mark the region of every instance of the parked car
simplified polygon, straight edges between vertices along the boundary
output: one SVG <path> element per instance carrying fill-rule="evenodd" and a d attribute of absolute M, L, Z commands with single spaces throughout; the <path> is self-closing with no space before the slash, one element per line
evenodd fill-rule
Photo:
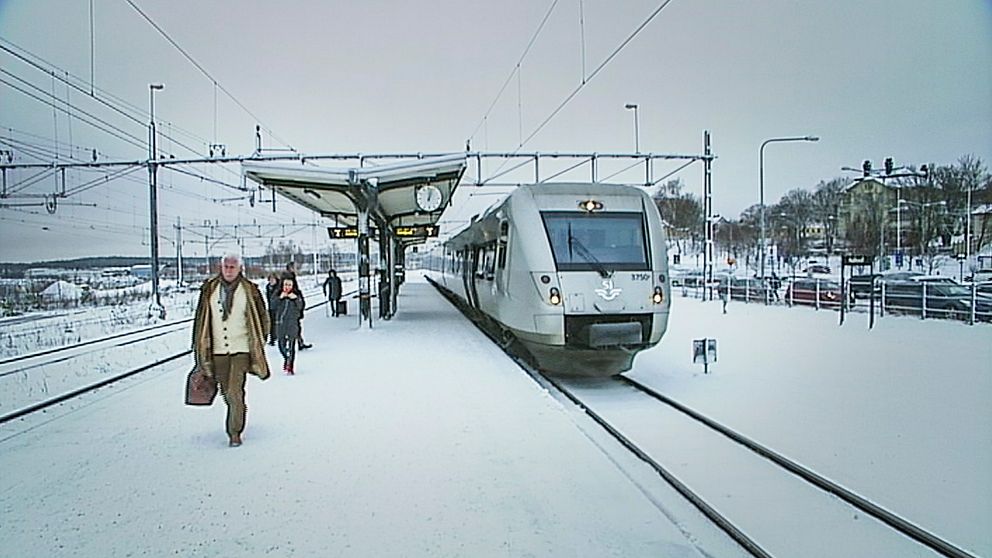
<path fill-rule="evenodd" d="M 988 281 L 992 281 L 992 268 L 984 268 L 975 271 L 970 277 L 969 280 L 972 282 L 978 283 Z"/>
<path fill-rule="evenodd" d="M 875 292 L 879 292 L 877 281 L 883 276 L 880 274 L 863 274 L 851 276 L 847 283 L 851 296 L 854 300 L 869 298 L 874 284 Z"/>
<path fill-rule="evenodd" d="M 784 299 L 791 304 L 807 304 L 821 306 L 839 306 L 842 300 L 840 284 L 831 280 L 803 278 L 798 278 L 790 284 L 786 290 Z"/>
<path fill-rule="evenodd" d="M 831 269 L 829 266 L 821 264 L 811 264 L 803 270 L 803 273 L 807 275 L 818 274 L 822 274 L 827 275 L 831 274 Z"/>
<path fill-rule="evenodd" d="M 767 292 L 769 299 L 774 298 L 768 285 L 768 281 L 756 278 L 731 277 L 727 276 L 721 278 L 718 287 L 718 292 L 722 295 L 729 292 L 730 298 L 734 300 L 757 301 L 764 301 Z"/>
<path fill-rule="evenodd" d="M 925 300 L 926 316 L 965 320 L 970 318 L 973 298 L 972 289 L 963 285 L 943 283 L 929 283 L 916 281 L 886 283 L 884 293 L 884 305 L 886 311 L 895 313 L 922 314 Z M 992 321 L 992 297 L 975 292 L 974 303 L 976 319 L 980 321 Z"/>
<path fill-rule="evenodd" d="M 848 288 L 850 295 L 854 300 L 861 299 L 867 299 L 870 295 L 873 284 L 876 298 L 880 298 L 881 287 L 881 283 L 888 283 L 912 280 L 927 280 L 925 278 L 935 278 L 941 276 L 927 276 L 919 272 L 905 271 L 897 272 L 854 275 L 848 280 Z"/>
<path fill-rule="evenodd" d="M 683 274 L 680 280 L 680 286 L 691 288 L 702 287 L 704 283 L 704 273 L 698 269 L 693 271 L 690 271 Z"/>
<path fill-rule="evenodd" d="M 992 297 L 992 280 L 974 284 L 974 287 L 977 293 L 983 295 Z"/>

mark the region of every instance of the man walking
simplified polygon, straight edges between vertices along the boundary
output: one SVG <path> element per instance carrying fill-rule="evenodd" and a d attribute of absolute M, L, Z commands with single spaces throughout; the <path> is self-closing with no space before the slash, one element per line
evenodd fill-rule
<path fill-rule="evenodd" d="M 328 276 L 322 286 L 323 292 L 328 301 L 332 316 L 335 317 L 339 316 L 338 306 L 342 293 L 342 285 L 341 280 L 337 275 L 334 269 L 328 270 Z"/>
<path fill-rule="evenodd" d="M 242 275 L 242 263 L 239 255 L 229 254 L 222 257 L 220 274 L 205 281 L 201 287 L 193 327 L 193 349 L 197 365 L 206 376 L 214 379 L 219 385 L 227 407 L 226 428 L 231 448 L 241 445 L 246 416 L 245 391 L 246 376 L 250 372 L 265 381 L 270 374 L 264 348 L 270 325 L 267 309 L 259 289 Z"/>

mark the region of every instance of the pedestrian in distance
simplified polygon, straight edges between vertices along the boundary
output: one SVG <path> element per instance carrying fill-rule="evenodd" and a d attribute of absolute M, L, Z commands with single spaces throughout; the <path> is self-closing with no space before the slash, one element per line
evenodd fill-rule
<path fill-rule="evenodd" d="M 275 273 L 269 273 L 267 278 L 266 293 L 266 298 L 271 328 L 270 326 L 269 345 L 276 345 L 275 318 L 275 310 L 274 305 L 278 298 L 281 287 L 281 281 L 279 276 Z"/>
<path fill-rule="evenodd" d="M 332 317 L 339 316 L 338 306 L 342 293 L 342 285 L 341 280 L 337 275 L 334 269 L 328 270 L 328 276 L 325 280 L 322 287 L 324 295 L 327 297 Z"/>
<path fill-rule="evenodd" d="M 305 307 L 305 299 L 302 292 L 298 284 L 296 266 L 295 261 L 289 261 L 286 266 L 286 270 L 283 277 L 289 276 L 293 279 L 295 292 L 304 302 L 304 309 Z M 303 337 L 302 328 L 303 310 L 301 307 L 300 316 L 300 327 L 297 340 L 298 348 L 300 350 L 304 350 L 312 348 L 312 344 L 306 344 Z"/>
<path fill-rule="evenodd" d="M 283 370 L 289 375 L 295 375 L 295 359 L 297 339 L 300 329 L 300 317 L 302 313 L 304 302 L 302 297 L 298 295 L 295 279 L 287 274 L 283 277 L 279 294 L 274 305 L 276 318 L 275 327 L 279 350 L 284 360 Z"/>
<path fill-rule="evenodd" d="M 781 285 L 781 280 L 773 271 L 769 280 L 769 287 L 774 301 L 780 301 L 779 292 Z"/>
<path fill-rule="evenodd" d="M 201 287 L 193 325 L 193 350 L 197 366 L 205 376 L 217 382 L 227 406 L 226 429 L 231 447 L 241 446 L 246 417 L 245 388 L 247 374 L 252 374 L 265 381 L 270 374 L 264 348 L 270 327 L 269 316 L 261 293 L 254 283 L 243 276 L 240 255 L 228 254 L 221 259 L 220 273 L 204 282 Z"/>

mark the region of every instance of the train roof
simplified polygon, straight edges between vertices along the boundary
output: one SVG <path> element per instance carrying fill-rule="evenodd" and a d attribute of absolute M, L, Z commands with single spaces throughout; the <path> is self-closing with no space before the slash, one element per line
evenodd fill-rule
<path fill-rule="evenodd" d="M 452 236 L 446 243 L 458 246 L 466 245 L 494 239 L 497 234 L 499 215 L 503 207 L 513 199 L 525 196 L 539 201 L 543 197 L 549 197 L 565 195 L 574 195 L 582 198 L 609 195 L 634 195 L 640 197 L 648 196 L 642 189 L 624 184 L 585 182 L 587 183 L 549 183 L 521 184 L 500 201 L 491 205 L 485 210 L 471 219 L 470 224 Z"/>

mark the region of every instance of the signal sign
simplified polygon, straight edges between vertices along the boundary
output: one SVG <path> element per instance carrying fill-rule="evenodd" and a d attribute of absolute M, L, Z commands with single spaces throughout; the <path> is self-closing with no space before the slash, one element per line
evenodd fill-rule
<path fill-rule="evenodd" d="M 394 230 L 395 236 L 408 238 L 411 237 L 425 238 L 432 237 L 437 237 L 439 232 L 439 227 L 435 225 L 419 225 L 415 226 L 397 226 Z"/>
<path fill-rule="evenodd" d="M 416 225 L 414 226 L 398 226 L 394 228 L 393 232 L 396 237 L 405 238 L 422 238 L 437 237 L 439 233 L 439 226 L 435 225 Z M 328 234 L 331 239 L 347 239 L 358 238 L 359 235 L 357 226 L 351 226 L 347 227 L 328 227 Z M 377 238 L 378 230 L 376 227 L 370 227 L 369 233 L 372 238 Z"/>

